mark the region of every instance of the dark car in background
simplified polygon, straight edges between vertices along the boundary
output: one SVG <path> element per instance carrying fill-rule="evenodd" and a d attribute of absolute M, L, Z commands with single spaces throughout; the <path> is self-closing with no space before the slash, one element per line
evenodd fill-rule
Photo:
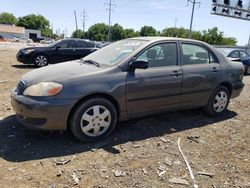
<path fill-rule="evenodd" d="M 16 56 L 17 60 L 25 64 L 33 64 L 38 67 L 42 67 L 48 65 L 48 64 L 52 64 L 69 61 L 72 60 L 76 60 L 86 56 L 95 51 L 100 47 L 94 42 L 88 40 L 76 39 L 64 39 L 66 40 L 57 41 L 44 47 L 29 47 L 21 49 L 19 51 Z"/>
<path fill-rule="evenodd" d="M 24 75 L 12 93 L 12 105 L 20 122 L 26 126 L 33 129 L 54 130 L 63 130 L 70 129 L 78 139 L 86 141 L 96 141 L 107 137 L 115 128 L 117 121 L 121 121 L 161 113 L 203 107 L 206 113 L 212 116 L 217 116 L 226 111 L 230 99 L 239 96 L 244 86 L 243 80 L 244 68 L 240 62 L 231 62 L 214 48 L 206 43 L 192 40 L 174 38 L 152 37 L 142 37 L 122 40 L 111 44 L 79 60 L 63 63 L 34 70 Z"/>
<path fill-rule="evenodd" d="M 234 61 L 238 61 L 242 62 L 243 66 L 244 64 L 245 71 L 245 75 L 250 75 L 250 56 L 248 52 L 244 50 L 236 49 L 219 48 L 218 49 L 220 52 L 231 60 Z"/>

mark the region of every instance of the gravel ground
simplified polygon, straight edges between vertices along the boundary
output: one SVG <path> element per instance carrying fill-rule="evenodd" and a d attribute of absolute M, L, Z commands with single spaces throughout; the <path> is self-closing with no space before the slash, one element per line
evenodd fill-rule
<path fill-rule="evenodd" d="M 20 125 L 16 120 L 10 102 L 10 96 L 11 90 L 23 74 L 34 69 L 34 67 L 20 64 L 15 60 L 15 55 L 20 45 L 8 44 L 0 44 L 0 175 L 0 187 L 100 187 L 104 188 L 109 187 L 194 187 L 185 163 L 178 149 L 177 140 L 181 138 L 180 145 L 183 152 L 189 162 L 195 177 L 196 184 L 200 187 L 211 187 L 215 188 L 228 187 L 250 187 L 250 88 L 250 75 L 244 78 L 246 86 L 240 97 L 232 100 L 225 115 L 217 118 L 206 117 L 200 109 L 162 115 L 120 123 L 114 133 L 106 140 L 102 142 L 91 144 L 78 142 L 69 132 L 38 132 L 29 130 Z"/>

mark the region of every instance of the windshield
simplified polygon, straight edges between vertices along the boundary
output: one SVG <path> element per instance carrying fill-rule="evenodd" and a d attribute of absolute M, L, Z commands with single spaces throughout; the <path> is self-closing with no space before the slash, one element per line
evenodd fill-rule
<path fill-rule="evenodd" d="M 219 52 L 220 51 L 226 58 L 233 50 L 231 49 L 217 48 Z"/>
<path fill-rule="evenodd" d="M 147 41 L 132 39 L 125 39 L 127 40 L 122 40 L 111 44 L 98 50 L 95 52 L 83 58 L 85 59 L 82 60 L 91 60 L 100 64 L 101 65 L 111 66 L 116 64 L 127 57 L 136 50 L 140 48 L 141 46 L 147 42 Z"/>

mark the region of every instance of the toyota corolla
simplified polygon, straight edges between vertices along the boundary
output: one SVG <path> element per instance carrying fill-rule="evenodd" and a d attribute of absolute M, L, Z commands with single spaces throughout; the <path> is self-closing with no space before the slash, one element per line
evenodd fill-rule
<path fill-rule="evenodd" d="M 243 80 L 244 68 L 241 63 L 232 63 L 213 47 L 203 42 L 185 39 L 156 37 L 138 37 L 119 41 L 109 45 L 79 60 L 50 66 L 32 71 L 23 76 L 12 93 L 12 104 L 18 120 L 24 125 L 32 129 L 49 130 L 71 130 L 78 139 L 89 142 L 97 141 L 106 137 L 113 131 L 118 121 L 147 116 L 155 114 L 194 108 L 203 108 L 208 115 L 215 116 L 220 115 L 226 111 L 230 99 L 237 97 L 241 92 L 244 86 Z"/>

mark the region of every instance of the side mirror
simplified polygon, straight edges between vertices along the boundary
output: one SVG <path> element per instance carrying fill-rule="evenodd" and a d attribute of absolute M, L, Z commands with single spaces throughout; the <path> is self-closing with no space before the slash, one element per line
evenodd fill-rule
<path fill-rule="evenodd" d="M 56 46 L 55 50 L 56 49 L 57 50 L 61 48 L 61 46 Z"/>
<path fill-rule="evenodd" d="M 132 62 L 129 64 L 129 66 L 131 70 L 140 69 L 147 69 L 149 65 L 148 62 L 149 61 L 141 60 L 136 60 Z"/>

